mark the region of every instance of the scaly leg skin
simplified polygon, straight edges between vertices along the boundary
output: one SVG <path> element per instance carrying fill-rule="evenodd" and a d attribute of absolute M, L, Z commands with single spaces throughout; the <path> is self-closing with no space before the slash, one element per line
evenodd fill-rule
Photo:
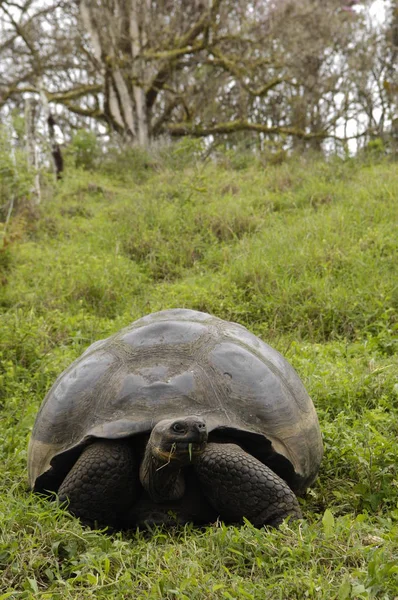
<path fill-rule="evenodd" d="M 68 501 L 68 510 L 86 525 L 109 526 L 116 529 L 122 529 L 125 525 L 126 517 L 136 498 L 138 487 L 138 469 L 132 448 L 125 442 L 106 440 L 99 440 L 86 447 L 62 483 L 58 491 L 59 501 Z"/>
<path fill-rule="evenodd" d="M 220 514 L 221 519 L 234 522 L 240 522 L 244 516 L 256 527 L 266 525 L 278 527 L 287 516 L 296 519 L 302 517 L 299 505 L 295 495 L 285 482 L 261 462 L 234 444 L 225 444 L 209 443 L 202 455 L 198 458 L 195 468 L 206 495 L 213 506 Z"/>

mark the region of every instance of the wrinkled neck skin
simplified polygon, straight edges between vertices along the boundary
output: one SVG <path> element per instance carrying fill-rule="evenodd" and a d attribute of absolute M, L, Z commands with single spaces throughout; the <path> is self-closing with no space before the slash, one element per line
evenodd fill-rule
<path fill-rule="evenodd" d="M 185 490 L 185 482 L 181 469 L 183 465 L 177 458 L 173 458 L 171 453 L 160 452 L 148 441 L 141 465 L 139 475 L 141 483 L 150 496 L 153 501 L 157 503 L 180 499 L 183 495 Z"/>

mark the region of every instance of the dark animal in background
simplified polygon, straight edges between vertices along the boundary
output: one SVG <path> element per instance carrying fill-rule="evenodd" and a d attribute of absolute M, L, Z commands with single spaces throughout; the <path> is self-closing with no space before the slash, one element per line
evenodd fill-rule
<path fill-rule="evenodd" d="M 48 120 L 49 134 L 51 146 L 51 152 L 55 171 L 57 179 L 61 179 L 64 168 L 64 164 L 62 155 L 60 147 L 55 138 L 55 125 L 56 123 L 52 114 L 50 113 Z"/>

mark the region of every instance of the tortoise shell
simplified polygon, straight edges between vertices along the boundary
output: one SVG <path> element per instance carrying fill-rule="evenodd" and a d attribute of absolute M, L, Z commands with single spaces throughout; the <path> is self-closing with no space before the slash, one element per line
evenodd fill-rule
<path fill-rule="evenodd" d="M 284 479 L 296 493 L 302 493 L 316 477 L 323 452 L 321 434 L 314 406 L 295 370 L 282 355 L 240 325 L 197 311 L 173 308 L 145 316 L 109 338 L 94 343 L 59 376 L 45 398 L 36 419 L 28 450 L 29 485 L 36 491 L 56 491 L 84 447 L 93 438 L 113 439 L 148 435 L 156 423 L 164 419 L 192 415 L 202 416 L 206 421 L 210 440 L 234 440 Z"/>

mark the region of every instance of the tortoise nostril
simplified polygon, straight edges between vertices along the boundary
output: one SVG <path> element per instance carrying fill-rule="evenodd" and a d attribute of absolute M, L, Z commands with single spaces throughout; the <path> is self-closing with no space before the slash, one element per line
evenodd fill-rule
<path fill-rule="evenodd" d="M 200 433 L 202 433 L 206 431 L 206 424 L 204 423 L 195 423 L 194 425 L 194 429 Z"/>

